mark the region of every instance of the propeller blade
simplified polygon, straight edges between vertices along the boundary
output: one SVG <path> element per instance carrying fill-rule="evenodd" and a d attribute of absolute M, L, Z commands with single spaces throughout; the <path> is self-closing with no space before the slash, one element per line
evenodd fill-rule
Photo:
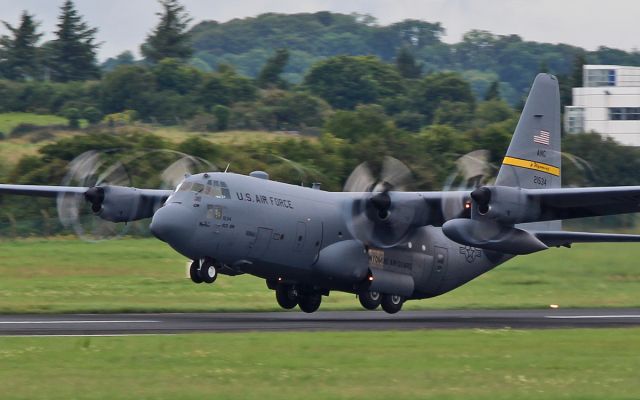
<path fill-rule="evenodd" d="M 395 204 L 393 199 L 397 196 L 397 191 L 404 189 L 410 180 L 411 174 L 409 168 L 397 159 L 390 157 L 385 157 L 380 170 L 380 175 L 377 180 L 372 173 L 369 164 L 365 162 L 358 165 L 350 175 L 344 187 L 344 191 L 369 193 L 357 198 L 350 200 L 345 208 L 344 216 L 348 228 L 353 237 L 367 245 L 384 248 L 395 246 L 403 240 L 409 233 L 415 217 L 415 204 Z"/>
<path fill-rule="evenodd" d="M 368 162 L 363 162 L 356 167 L 352 172 L 348 178 L 344 186 L 343 191 L 348 192 L 370 192 L 375 185 L 375 180 L 372 174 Z"/>
<path fill-rule="evenodd" d="M 385 156 L 382 167 L 381 176 L 381 182 L 384 187 L 379 187 L 380 191 L 391 190 L 401 191 L 405 190 L 405 186 L 410 182 L 411 173 L 408 167 L 398 159 L 389 156 Z"/>
<path fill-rule="evenodd" d="M 489 162 L 490 151 L 486 150 L 476 150 L 462 156 L 456 160 L 456 171 L 448 177 L 443 188 L 444 193 L 441 203 L 441 210 L 445 221 L 462 217 L 470 211 L 470 198 L 464 193 L 473 190 L 483 185 L 489 184 L 493 179 L 498 169 Z"/>

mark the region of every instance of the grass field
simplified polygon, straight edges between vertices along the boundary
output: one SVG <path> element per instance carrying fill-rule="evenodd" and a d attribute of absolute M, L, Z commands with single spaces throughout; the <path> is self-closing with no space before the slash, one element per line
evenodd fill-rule
<path fill-rule="evenodd" d="M 199 334 L 170 336 L 68 338 L 0 338 L 0 378 L 2 399 L 231 399 L 421 399 L 426 398 L 449 399 L 637 399 L 640 395 L 640 329 L 600 329 L 596 330 L 544 330 L 522 331 L 506 330 L 316 333 Z"/>
<path fill-rule="evenodd" d="M 9 113 L 0 113 L 0 131 L 7 135 L 17 126 L 20 124 L 25 123 L 42 126 L 53 125 L 65 125 L 69 122 L 67 119 L 59 116 L 17 112 L 13 112 Z"/>
<path fill-rule="evenodd" d="M 245 275 L 234 277 L 222 276 L 212 285 L 196 285 L 186 278 L 185 269 L 186 260 L 163 243 L 153 239 L 125 239 L 96 243 L 87 243 L 71 239 L 0 241 L 0 313 L 38 312 L 196 311 L 267 310 L 278 310 L 273 294 L 260 279 Z M 640 306 L 640 268 L 637 264 L 640 254 L 640 246 L 631 244 L 576 245 L 573 249 L 557 249 L 514 259 L 453 292 L 432 299 L 406 302 L 405 309 L 452 308 L 535 308 L 558 304 L 562 307 L 615 307 Z M 359 309 L 359 304 L 352 294 L 332 293 L 323 303 L 321 309 Z"/>
<path fill-rule="evenodd" d="M 5 139 L 0 141 L 0 162 L 9 165 L 17 163 L 23 156 L 36 154 L 40 148 L 60 138 L 66 137 L 78 133 L 71 131 L 57 131 L 51 133 L 56 136 L 51 139 L 35 141 L 31 141 L 29 136 L 17 138 L 8 138 L 9 133 L 17 126 L 22 123 L 45 126 L 50 125 L 64 125 L 68 122 L 66 118 L 53 115 L 44 115 L 29 113 L 11 112 L 13 113 L 0 113 L 0 132 L 4 133 Z M 191 137 L 196 136 L 217 144 L 236 145 L 243 145 L 249 143 L 269 142 L 294 138 L 303 138 L 299 135 L 279 132 L 247 131 L 229 131 L 213 133 L 207 132 L 190 132 L 181 127 L 170 127 L 141 124 L 141 128 L 162 138 L 171 143 L 179 143 Z M 315 137 L 304 136 L 305 140 L 317 140 Z M 83 119 L 82 126 L 87 125 Z"/>

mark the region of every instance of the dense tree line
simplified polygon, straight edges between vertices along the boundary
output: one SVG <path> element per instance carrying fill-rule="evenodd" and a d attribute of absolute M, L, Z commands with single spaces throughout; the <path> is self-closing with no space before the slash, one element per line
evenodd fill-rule
<path fill-rule="evenodd" d="M 241 74 L 256 77 L 261 67 L 276 48 L 285 47 L 289 49 L 291 59 L 283 75 L 293 83 L 302 82 L 310 67 L 321 59 L 341 55 L 373 55 L 388 63 L 400 60 L 408 53 L 414 57 L 420 69 L 411 68 L 409 73 L 415 77 L 421 73 L 445 70 L 459 71 L 470 82 L 477 96 L 483 95 L 490 83 L 499 81 L 504 96 L 511 104 L 517 104 L 528 89 L 531 77 L 542 70 L 571 78 L 571 72 L 577 57 L 582 57 L 583 63 L 606 64 L 640 65 L 640 52 L 630 52 L 604 47 L 591 51 L 565 44 L 552 44 L 527 41 L 517 35 L 496 35 L 486 31 L 474 30 L 467 33 L 459 43 L 447 44 L 440 40 L 446 29 L 441 24 L 415 20 L 407 20 L 386 26 L 379 25 L 373 18 L 356 14 L 352 15 L 319 12 L 311 14 L 264 14 L 254 18 L 235 19 L 224 23 L 205 21 L 193 26 L 194 63 L 214 69 L 218 63 L 233 64 Z M 409 70 L 405 69 L 402 73 L 406 77 Z"/>

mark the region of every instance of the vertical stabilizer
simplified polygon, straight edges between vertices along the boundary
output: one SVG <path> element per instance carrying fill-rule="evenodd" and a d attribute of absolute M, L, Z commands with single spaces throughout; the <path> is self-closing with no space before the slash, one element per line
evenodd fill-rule
<path fill-rule="evenodd" d="M 496 185 L 533 189 L 556 188 L 561 187 L 561 148 L 560 125 L 560 101 L 558 81 L 555 76 L 548 74 L 538 74 L 532 86 L 511 142 L 496 181 Z"/>
<path fill-rule="evenodd" d="M 532 86 L 508 150 L 502 164 L 495 185 L 534 189 L 561 188 L 561 155 L 560 104 L 559 85 L 556 77 L 549 74 L 538 74 Z M 537 223 L 523 224 L 519 228 L 541 231 L 561 229 L 561 221 L 550 221 Z"/>

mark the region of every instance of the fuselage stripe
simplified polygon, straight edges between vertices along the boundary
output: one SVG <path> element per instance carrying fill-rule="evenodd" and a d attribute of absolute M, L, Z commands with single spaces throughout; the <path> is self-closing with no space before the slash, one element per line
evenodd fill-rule
<path fill-rule="evenodd" d="M 534 161 L 516 158 L 506 156 L 503 161 L 503 165 L 507 165 L 529 169 L 546 173 L 552 175 L 556 176 L 560 176 L 560 168 L 547 164 Z"/>

